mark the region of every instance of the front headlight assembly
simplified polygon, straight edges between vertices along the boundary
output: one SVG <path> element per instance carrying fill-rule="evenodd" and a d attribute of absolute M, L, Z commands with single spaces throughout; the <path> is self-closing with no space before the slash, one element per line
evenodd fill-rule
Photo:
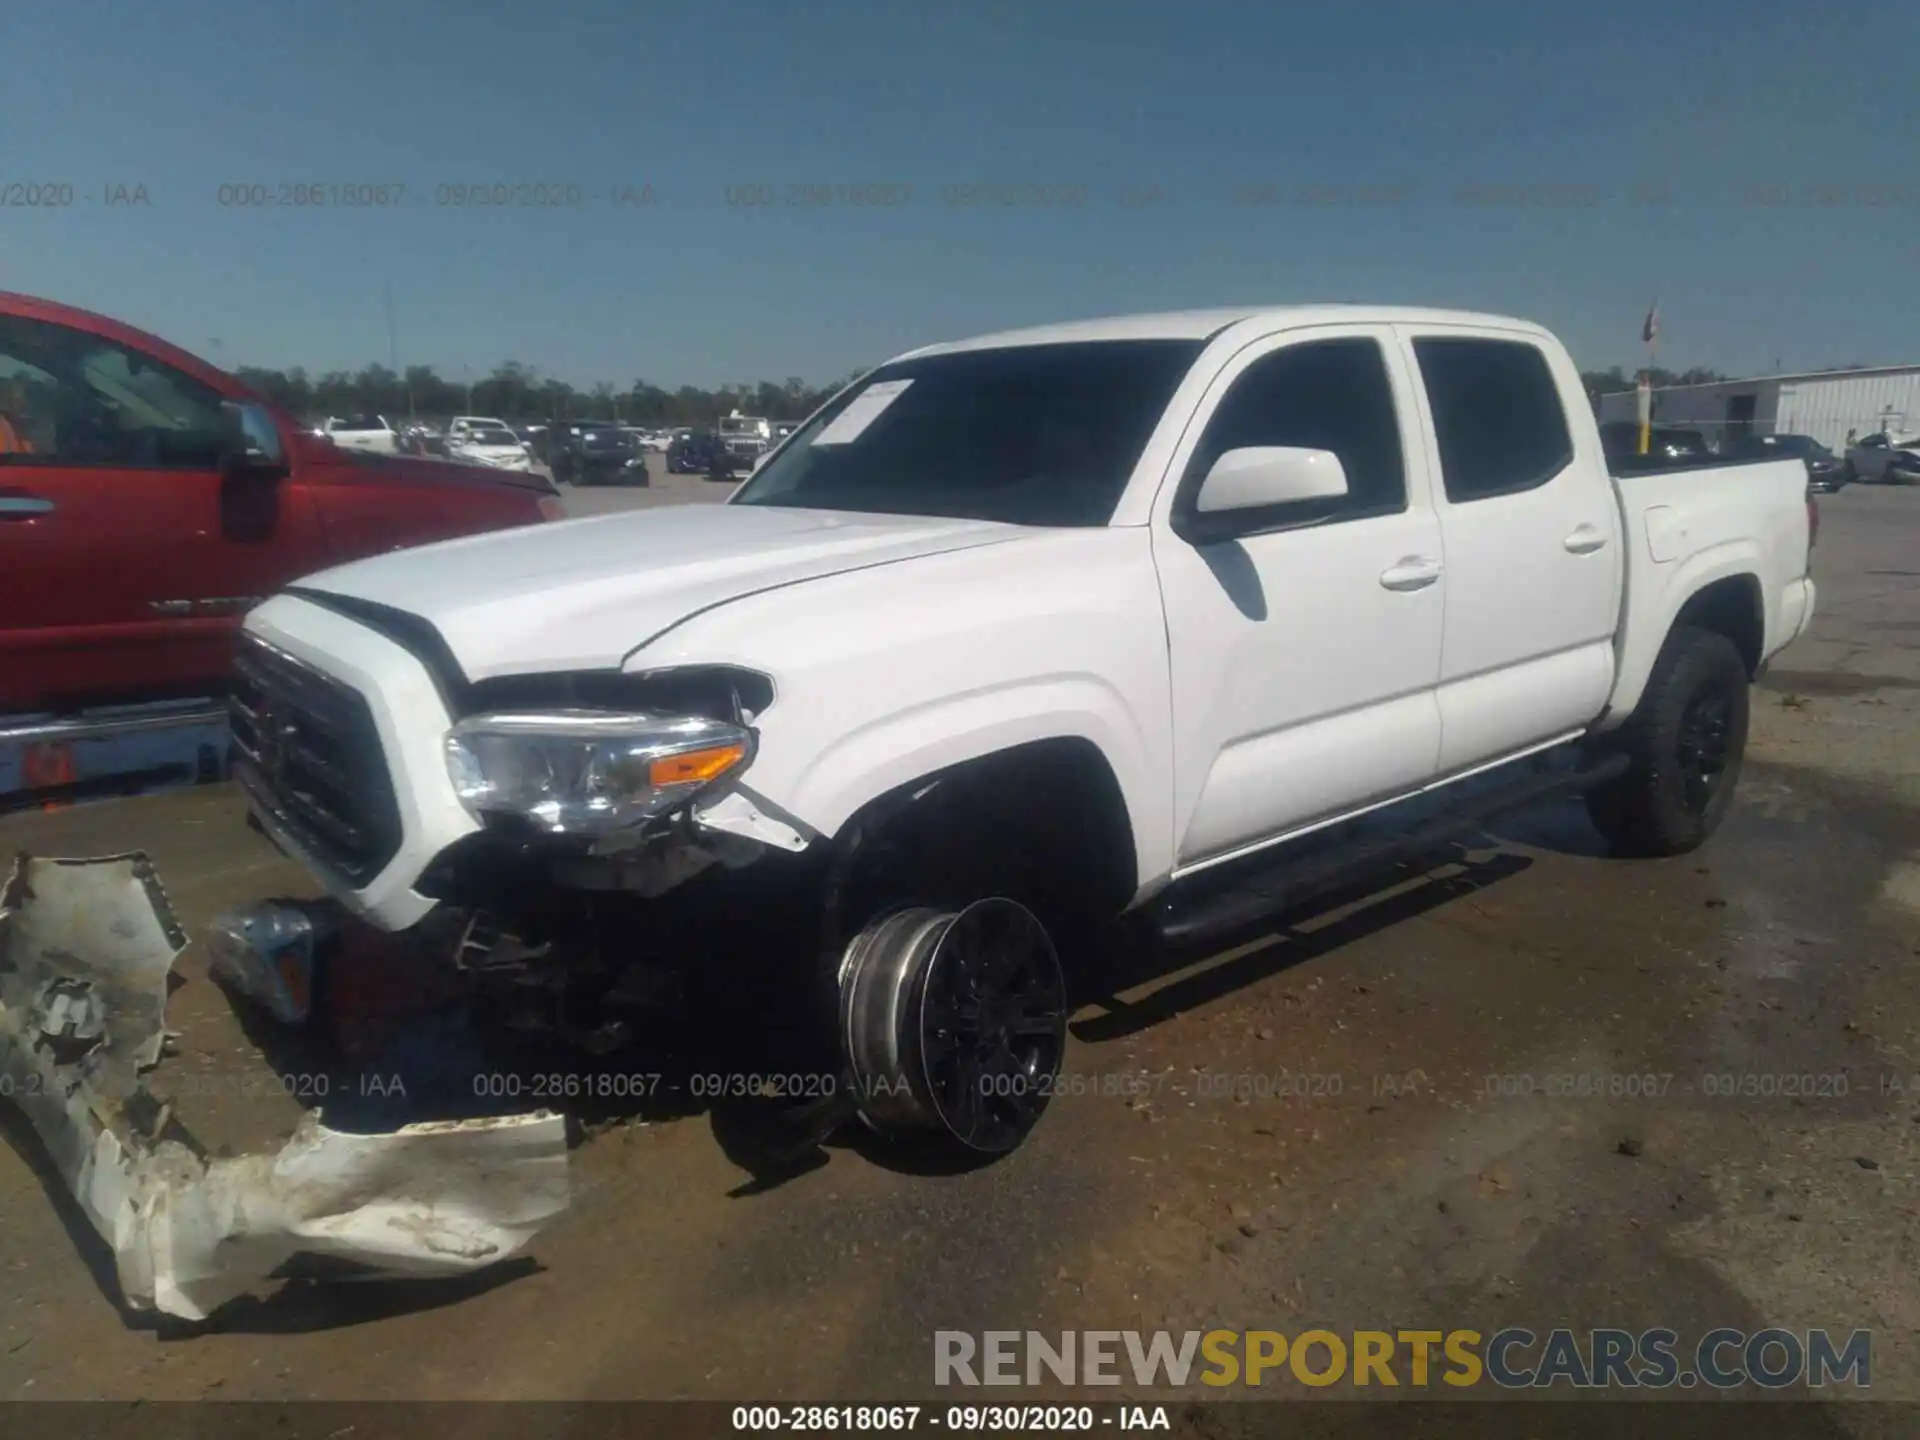
<path fill-rule="evenodd" d="M 461 803 L 479 819 L 491 815 L 518 817 L 549 833 L 604 836 L 668 814 L 742 772 L 754 756 L 755 734 L 748 727 L 702 717 L 558 709 L 550 712 L 481 715 L 457 722 L 445 741 L 447 765 Z"/>

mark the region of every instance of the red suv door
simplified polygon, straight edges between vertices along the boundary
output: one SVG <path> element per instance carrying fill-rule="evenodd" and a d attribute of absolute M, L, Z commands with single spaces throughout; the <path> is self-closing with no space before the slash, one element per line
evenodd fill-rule
<path fill-rule="evenodd" d="M 215 690 L 225 683 L 236 616 L 292 576 L 325 563 L 309 493 L 279 477 L 227 479 L 220 464 L 229 432 L 219 389 L 122 339 L 19 311 L 55 309 L 34 303 L 0 309 L 0 443 L 11 441 L 0 455 L 0 713 Z"/>

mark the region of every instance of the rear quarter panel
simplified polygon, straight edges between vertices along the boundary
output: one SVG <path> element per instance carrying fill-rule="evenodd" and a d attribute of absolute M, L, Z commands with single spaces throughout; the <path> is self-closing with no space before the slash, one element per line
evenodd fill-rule
<path fill-rule="evenodd" d="M 1618 679 L 1603 729 L 1622 723 L 1636 706 L 1674 621 L 1690 598 L 1717 581 L 1749 574 L 1757 583 L 1762 607 L 1763 660 L 1795 638 L 1809 620 L 1814 596 L 1808 570 L 1807 472 L 1800 460 L 1790 460 L 1657 473 L 1616 478 L 1625 527 L 1626 595 L 1619 641 Z"/>

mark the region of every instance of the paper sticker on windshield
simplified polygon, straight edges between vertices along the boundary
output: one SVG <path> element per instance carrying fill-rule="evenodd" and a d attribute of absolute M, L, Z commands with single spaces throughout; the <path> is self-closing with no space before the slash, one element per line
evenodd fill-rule
<path fill-rule="evenodd" d="M 853 400 L 841 414 L 818 434 L 812 442 L 814 446 L 844 444 L 854 441 L 912 384 L 911 378 L 872 384 Z"/>

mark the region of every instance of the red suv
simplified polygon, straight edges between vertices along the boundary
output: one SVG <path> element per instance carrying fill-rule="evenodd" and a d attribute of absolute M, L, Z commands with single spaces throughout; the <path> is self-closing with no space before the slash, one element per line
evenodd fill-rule
<path fill-rule="evenodd" d="M 240 614 L 296 577 L 348 560 L 444 538 L 561 518 L 559 492 L 543 477 L 425 459 L 351 451 L 312 434 L 233 377 L 150 335 L 93 313 L 0 291 L 0 717 L 223 693 Z"/>

